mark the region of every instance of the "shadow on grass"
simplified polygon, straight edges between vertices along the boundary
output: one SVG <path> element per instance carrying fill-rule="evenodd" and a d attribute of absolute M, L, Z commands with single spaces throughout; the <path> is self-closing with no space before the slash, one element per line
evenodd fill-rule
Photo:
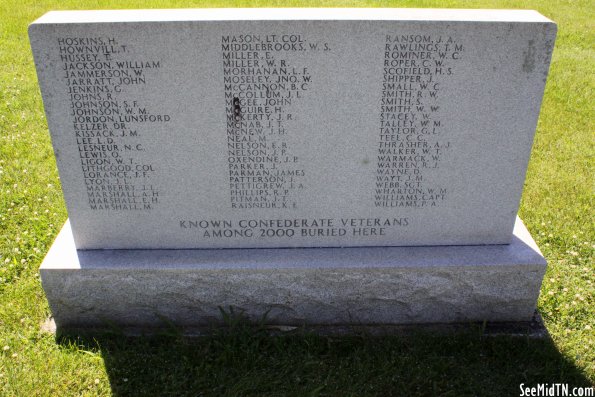
<path fill-rule="evenodd" d="M 437 334 L 421 332 L 404 336 L 375 336 L 363 334 L 348 336 L 323 336 L 297 329 L 289 333 L 273 335 L 263 327 L 235 321 L 228 328 L 215 330 L 210 335 L 196 338 L 185 338 L 174 330 L 168 334 L 134 337 L 115 332 L 84 336 L 63 334 L 57 337 L 60 344 L 76 344 L 82 348 L 100 353 L 103 358 L 114 396 L 325 396 L 485 396 L 520 395 L 519 385 L 535 386 L 539 383 L 567 383 L 571 386 L 590 386 L 590 382 L 573 363 L 562 356 L 550 338 L 484 336 L 481 328 Z"/>

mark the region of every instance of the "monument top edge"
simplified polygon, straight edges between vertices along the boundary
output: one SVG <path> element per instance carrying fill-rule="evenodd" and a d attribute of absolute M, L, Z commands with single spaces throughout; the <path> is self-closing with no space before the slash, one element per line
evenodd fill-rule
<path fill-rule="evenodd" d="M 101 23 L 135 22 L 204 21 L 274 21 L 281 20 L 344 21 L 359 21 L 363 20 L 382 21 L 442 21 L 465 22 L 512 22 L 552 23 L 554 22 L 533 10 L 467 9 L 426 9 L 404 8 L 211 8 L 207 9 L 151 9 L 129 10 L 87 10 L 65 11 L 50 11 L 32 23 L 35 24 Z"/>

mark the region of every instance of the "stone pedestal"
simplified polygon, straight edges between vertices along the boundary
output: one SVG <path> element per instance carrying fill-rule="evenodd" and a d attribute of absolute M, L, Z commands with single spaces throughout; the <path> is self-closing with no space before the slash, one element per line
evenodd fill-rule
<path fill-rule="evenodd" d="M 412 247 L 178 250 L 76 250 L 69 222 L 65 224 L 40 268 L 42 283 L 58 328 L 75 328 L 116 326 L 148 329 L 174 325 L 181 328 L 207 326 L 222 322 L 220 308 L 242 311 L 251 320 L 260 320 L 266 312 L 267 324 L 284 325 L 359 325 L 443 323 L 482 321 L 529 321 L 534 313 L 546 262 L 521 220 L 517 218 L 512 243 L 507 245 Z"/>

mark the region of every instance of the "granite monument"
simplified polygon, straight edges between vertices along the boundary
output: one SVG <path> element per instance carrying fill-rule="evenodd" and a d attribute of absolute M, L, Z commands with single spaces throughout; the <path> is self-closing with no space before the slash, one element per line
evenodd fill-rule
<path fill-rule="evenodd" d="M 30 40 L 70 220 L 41 266 L 42 282 L 58 325 L 97 325 L 106 321 L 123 325 L 156 326 L 165 318 L 183 326 L 216 322 L 219 307 L 236 306 L 253 319 L 268 311 L 272 324 L 393 324 L 438 322 L 528 320 L 533 313 L 546 263 L 517 214 L 556 33 L 556 24 L 534 11 L 377 9 L 207 9 L 203 10 L 69 11 L 47 13 L 29 27 Z"/>

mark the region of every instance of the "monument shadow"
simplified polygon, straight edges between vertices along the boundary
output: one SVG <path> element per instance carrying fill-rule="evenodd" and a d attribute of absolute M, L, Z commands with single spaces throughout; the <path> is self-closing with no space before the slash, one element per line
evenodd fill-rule
<path fill-rule="evenodd" d="M 360 328 L 356 334 L 338 335 L 323 335 L 299 327 L 289 331 L 274 331 L 262 325 L 248 324 L 241 317 L 223 313 L 228 327 L 215 329 L 203 336 L 190 338 L 173 328 L 160 334 L 145 336 L 127 336 L 117 330 L 92 335 L 60 333 L 56 338 L 61 345 L 75 344 L 102 356 L 113 396 L 311 396 L 405 396 L 487 396 L 520 395 L 520 384 L 529 387 L 545 384 L 564 383 L 572 387 L 593 385 L 575 364 L 561 353 L 547 333 L 540 337 L 526 336 L 496 336 L 489 325 L 470 324 L 457 329 L 418 329 L 377 336 Z"/>

